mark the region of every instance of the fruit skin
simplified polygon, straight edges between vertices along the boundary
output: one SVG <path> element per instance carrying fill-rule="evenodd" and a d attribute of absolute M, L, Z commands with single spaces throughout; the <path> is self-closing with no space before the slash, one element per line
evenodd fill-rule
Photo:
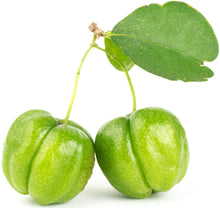
<path fill-rule="evenodd" d="M 61 124 L 62 120 L 58 120 L 52 117 L 48 112 L 40 110 L 32 110 L 24 113 L 15 120 L 10 129 L 4 144 L 2 164 L 3 171 L 8 181 L 15 190 L 22 194 L 29 194 L 40 204 L 49 204 L 60 203 L 71 199 L 84 189 L 87 182 L 91 175 L 94 164 L 94 145 L 90 136 L 81 126 L 71 121 L 69 121 L 67 125 Z"/>
<path fill-rule="evenodd" d="M 144 198 L 148 196 L 153 192 L 166 191 L 170 189 L 182 179 L 186 172 L 189 160 L 189 151 L 185 132 L 182 126 L 175 116 L 166 110 L 159 108 L 147 108 L 136 111 L 125 117 L 119 117 L 107 123 L 101 127 L 96 136 L 95 143 L 96 156 L 100 167 L 111 184 L 120 192 L 132 198 Z"/>

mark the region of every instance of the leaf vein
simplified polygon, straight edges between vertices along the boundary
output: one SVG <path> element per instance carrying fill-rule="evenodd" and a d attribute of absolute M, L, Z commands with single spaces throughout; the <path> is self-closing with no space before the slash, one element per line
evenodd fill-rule
<path fill-rule="evenodd" d="M 109 37 L 114 36 L 122 36 L 132 38 L 143 41 L 143 42 L 147 42 L 153 45 L 159 46 L 160 47 L 165 48 L 172 51 L 179 53 L 187 57 L 188 57 L 192 58 L 198 62 L 199 62 L 200 66 L 201 65 L 205 64 L 203 63 L 204 61 L 192 56 L 191 56 L 183 51 L 173 48 L 170 47 L 170 46 L 158 43 L 147 39 L 143 38 L 133 35 L 127 34 L 123 34 L 111 33 L 109 36 Z"/>

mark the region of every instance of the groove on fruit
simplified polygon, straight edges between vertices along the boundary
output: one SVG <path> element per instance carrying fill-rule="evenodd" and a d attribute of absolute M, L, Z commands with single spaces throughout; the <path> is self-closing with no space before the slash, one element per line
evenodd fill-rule
<path fill-rule="evenodd" d="M 137 169 L 138 169 L 141 175 L 146 186 L 150 189 L 151 189 L 151 188 L 146 178 L 143 170 L 141 164 L 139 157 L 138 159 L 138 154 L 136 154 L 135 149 L 133 146 L 134 146 L 132 139 L 132 135 L 130 130 L 131 128 L 130 122 L 130 118 L 128 118 L 128 125 L 129 141 L 131 146 L 131 150 L 135 159 L 137 165 Z"/>
<path fill-rule="evenodd" d="M 28 187 L 27 188 L 29 194 L 29 181 L 31 173 L 31 169 L 32 169 L 33 162 L 35 159 L 38 153 L 39 152 L 42 145 L 47 136 L 52 130 L 53 129 L 58 126 L 54 126 L 52 127 L 51 127 L 41 140 L 37 148 L 36 149 L 36 150 L 33 155 L 31 159 L 31 163 L 29 167 L 28 175 L 27 180 L 27 185 Z"/>

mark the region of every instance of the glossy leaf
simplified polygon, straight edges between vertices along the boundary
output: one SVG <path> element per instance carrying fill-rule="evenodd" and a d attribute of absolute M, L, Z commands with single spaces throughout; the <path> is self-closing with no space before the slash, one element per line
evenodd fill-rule
<path fill-rule="evenodd" d="M 207 67 L 203 65 L 205 61 L 212 61 L 218 56 L 218 43 L 216 37 L 212 28 L 206 19 L 196 10 L 185 3 L 172 1 L 162 5 L 156 4 L 152 4 L 148 6 L 144 6 L 139 8 L 117 24 L 113 29 L 109 36 L 114 43 L 136 64 L 147 71 L 157 75 L 171 80 L 194 81 L 204 81 L 213 76 L 213 72 Z"/>
<path fill-rule="evenodd" d="M 128 71 L 132 68 L 134 64 L 124 53 L 111 39 L 107 38 L 105 38 L 105 48 L 106 54 L 111 64 L 118 70 L 122 71 L 126 70 Z"/>

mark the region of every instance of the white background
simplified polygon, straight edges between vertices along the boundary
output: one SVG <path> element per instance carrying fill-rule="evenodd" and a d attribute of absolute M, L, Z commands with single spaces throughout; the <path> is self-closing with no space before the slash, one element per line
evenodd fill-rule
<path fill-rule="evenodd" d="M 22 113 L 31 109 L 42 109 L 48 111 L 56 117 L 64 119 L 72 93 L 76 71 L 83 55 L 92 40 L 92 35 L 88 29 L 89 24 L 94 20 L 105 31 L 111 30 L 116 23 L 140 6 L 152 3 L 166 3 L 162 0 L 154 0 L 150 1 L 142 0 L 113 0 L 109 1 L 93 0 L 70 1 L 66 0 L 38 0 L 34 1 L 28 0 L 0 0 L 0 7 L 0 154 L 2 154 L 3 144 L 9 128 L 14 119 Z M 150 106 L 158 106 L 171 111 L 180 119 L 187 133 L 191 156 L 188 170 L 184 179 L 169 192 L 155 194 L 145 199 L 138 200 L 125 197 L 111 187 L 96 163 L 92 176 L 84 191 L 67 203 L 53 206 L 58 207 L 88 207 L 92 208 L 111 207 L 117 208 L 142 207 L 161 207 L 178 208 L 190 206 L 203 207 L 220 207 L 219 197 L 220 177 L 220 142 L 219 133 L 220 101 L 219 97 L 220 81 L 219 58 L 211 63 L 205 63 L 216 73 L 208 82 L 196 83 L 184 83 L 180 81 L 171 81 L 152 75 L 137 67 L 133 68 L 130 73 L 136 93 L 138 109 Z M 102 124 L 116 117 L 126 115 L 132 111 L 132 99 L 125 75 L 112 67 L 103 53 L 97 50 L 93 49 L 86 60 L 80 77 L 77 94 L 70 118 L 87 129 L 94 138 L 98 130 Z M 12 189 L 6 180 L 0 167 L 0 207 L 4 208 L 11 207 L 39 207 L 30 196 L 23 196 Z M 213 27 L 220 41 L 219 9 L 217 0 L 189 0 L 185 1 L 201 12 L 208 20 Z M 103 38 L 96 42 L 103 47 Z"/>

